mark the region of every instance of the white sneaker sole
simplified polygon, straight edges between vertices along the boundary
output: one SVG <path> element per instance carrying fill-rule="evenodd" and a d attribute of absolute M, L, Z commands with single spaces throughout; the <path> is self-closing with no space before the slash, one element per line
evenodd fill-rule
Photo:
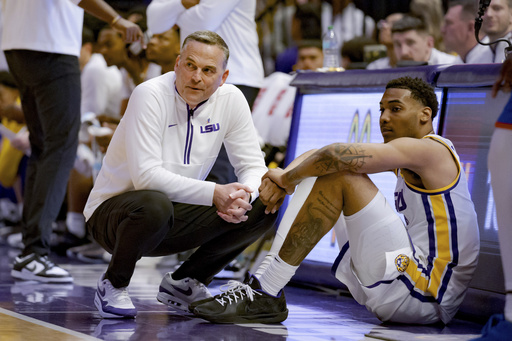
<path fill-rule="evenodd" d="M 189 311 L 188 309 L 189 303 L 182 300 L 176 297 L 163 292 L 159 292 L 157 295 L 157 300 L 162 303 L 172 308 L 176 308 L 183 311 Z"/>
<path fill-rule="evenodd" d="M 46 283 L 71 283 L 73 282 L 73 278 L 71 276 L 67 277 L 49 277 L 39 276 L 32 273 L 28 271 L 24 272 L 24 271 L 11 270 L 11 276 L 16 279 L 22 280 L 35 281 Z"/>
<path fill-rule="evenodd" d="M 106 313 L 103 309 L 102 302 L 97 292 L 95 294 L 94 303 L 96 307 L 99 312 L 100 316 L 104 318 L 115 319 L 135 318 L 135 315 L 124 315 L 114 314 L 107 312 Z"/>

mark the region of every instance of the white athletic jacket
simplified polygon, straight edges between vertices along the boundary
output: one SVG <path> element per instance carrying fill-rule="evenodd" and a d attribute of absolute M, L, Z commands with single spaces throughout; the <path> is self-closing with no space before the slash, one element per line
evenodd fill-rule
<path fill-rule="evenodd" d="M 239 89 L 232 85 L 224 84 L 205 102 L 192 111 L 178 93 L 175 87 L 175 72 L 169 72 L 141 84 L 135 89 L 131 97 L 125 114 L 112 139 L 95 183 L 87 202 L 84 212 L 87 221 L 102 202 L 116 195 L 130 190 L 151 189 L 165 193 L 171 201 L 201 205 L 212 205 L 215 183 L 204 181 L 214 163 L 223 142 L 240 183 L 250 186 L 253 190 L 252 199 L 256 198 L 262 175 L 267 171 L 247 102 Z"/>

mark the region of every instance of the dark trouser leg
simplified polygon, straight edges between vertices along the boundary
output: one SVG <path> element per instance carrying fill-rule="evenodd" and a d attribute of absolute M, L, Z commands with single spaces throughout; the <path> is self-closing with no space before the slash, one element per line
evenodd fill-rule
<path fill-rule="evenodd" d="M 253 209 L 248 212 L 248 221 L 238 224 L 227 223 L 218 216 L 215 207 L 210 207 L 179 204 L 174 205 L 175 210 L 174 225 L 166 239 L 154 251 L 154 255 L 163 255 L 167 249 L 174 252 L 179 252 L 200 246 L 196 252 L 175 271 L 173 277 L 177 279 L 188 277 L 194 278 L 205 284 L 209 283 L 217 273 L 221 271 L 225 266 L 246 248 L 254 242 L 275 224 L 276 215 L 265 215 L 264 206 L 258 198 L 253 204 Z"/>
<path fill-rule="evenodd" d="M 102 203 L 87 222 L 87 226 L 93 238 L 103 247 L 113 255 L 105 276 L 116 287 L 123 287 L 128 285 L 133 274 L 136 262 L 143 256 L 162 256 L 185 251 L 198 247 L 200 248 L 175 272 L 177 276 L 194 278 L 206 284 L 236 256 L 273 226 L 276 215 L 265 215 L 263 204 L 258 200 L 253 203 L 253 209 L 248 213 L 249 217 L 248 221 L 238 224 L 230 224 L 219 218 L 214 207 L 179 204 L 172 204 L 163 193 L 155 191 L 133 191 L 118 195 Z"/>
<path fill-rule="evenodd" d="M 16 50 L 5 52 L 10 70 L 19 85 L 23 109 L 29 131 L 32 153 L 27 165 L 26 186 L 24 199 L 23 228 L 24 255 L 34 252 L 43 255 L 49 253 L 52 225 L 60 210 L 65 196 L 69 174 L 74 164 L 78 142 L 78 132 L 80 124 L 80 75 L 77 57 L 71 56 L 31 51 Z"/>
<path fill-rule="evenodd" d="M 106 201 L 99 206 L 86 224 L 91 235 L 103 248 L 112 254 L 112 258 L 106 272 L 106 276 L 116 288 L 128 286 L 134 271 L 136 263 L 141 257 L 150 254 L 153 249 L 159 245 L 169 231 L 169 227 L 172 222 L 173 207 L 171 202 L 163 193 L 156 191 L 143 190 L 123 193 Z M 169 250 L 166 254 L 172 254 Z"/>

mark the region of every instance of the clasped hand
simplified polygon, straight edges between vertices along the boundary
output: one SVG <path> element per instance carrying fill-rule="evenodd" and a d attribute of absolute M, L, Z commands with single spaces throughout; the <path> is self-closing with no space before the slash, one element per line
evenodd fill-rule
<path fill-rule="evenodd" d="M 215 187 L 213 202 L 217 209 L 217 212 L 220 217 L 226 221 L 232 223 L 238 223 L 246 221 L 248 219 L 247 212 L 252 209 L 252 205 L 250 203 L 250 194 L 254 191 L 249 187 L 239 183 L 232 183 L 224 185 L 216 184 Z"/>
<path fill-rule="evenodd" d="M 282 204 L 287 193 L 288 194 L 293 194 L 295 186 L 285 184 L 284 172 L 285 171 L 279 168 L 269 170 L 262 178 L 262 181 L 259 190 L 259 195 L 260 199 L 266 207 L 265 212 L 267 214 L 271 213 L 274 214 L 279 208 Z"/>

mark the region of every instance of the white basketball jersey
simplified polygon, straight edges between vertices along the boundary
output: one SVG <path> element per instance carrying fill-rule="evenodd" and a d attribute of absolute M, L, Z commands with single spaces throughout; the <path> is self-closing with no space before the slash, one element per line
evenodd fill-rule
<path fill-rule="evenodd" d="M 476 267 L 479 250 L 479 235 L 476 212 L 468 190 L 467 181 L 455 149 L 450 141 L 438 135 L 428 135 L 423 138 L 434 139 L 448 148 L 457 162 L 458 174 L 455 180 L 447 186 L 436 190 L 427 190 L 416 187 L 406 182 L 398 170 L 395 191 L 395 209 L 404 216 L 412 248 L 412 254 L 395 280 L 384 280 L 370 287 L 363 287 L 353 274 L 350 265 L 350 247 L 341 223 L 335 227 L 341 251 L 333 267 L 333 274 L 346 285 L 356 300 L 373 312 L 379 311 L 384 320 L 396 318 L 402 322 L 415 322 L 422 321 L 422 315 L 435 321 L 436 317 L 446 323 L 452 319 L 461 303 Z"/>
<path fill-rule="evenodd" d="M 406 182 L 399 172 L 395 192 L 395 206 L 398 212 L 403 213 L 406 223 L 406 227 L 412 241 L 413 249 L 413 256 L 407 269 L 398 279 L 404 283 L 411 291 L 411 295 L 422 301 L 436 301 L 440 306 L 443 313 L 452 317 L 461 303 L 476 266 L 479 250 L 479 235 L 476 212 L 468 190 L 466 177 L 462 170 L 458 156 L 451 141 L 437 135 L 428 135 L 423 138 L 430 138 L 440 142 L 448 148 L 457 161 L 459 170 L 457 178 L 448 186 L 435 190 L 427 190 L 418 188 Z"/>

